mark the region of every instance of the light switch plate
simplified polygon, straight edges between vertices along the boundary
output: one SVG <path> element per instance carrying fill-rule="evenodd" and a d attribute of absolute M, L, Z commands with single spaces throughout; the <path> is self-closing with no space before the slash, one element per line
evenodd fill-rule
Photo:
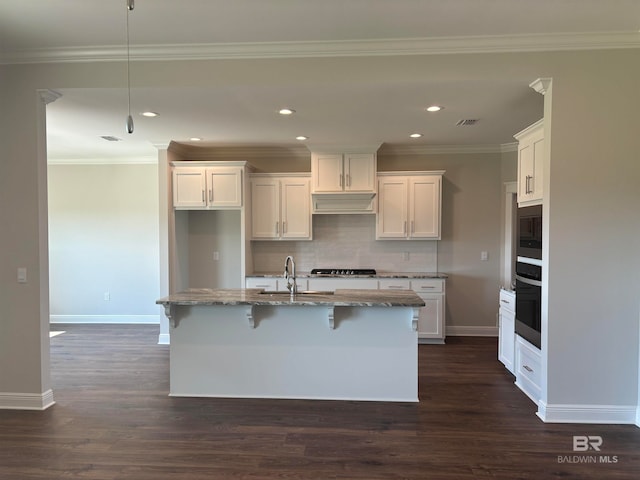
<path fill-rule="evenodd" d="M 27 283 L 27 269 L 23 267 L 19 267 L 17 270 L 17 279 L 18 283 Z"/>

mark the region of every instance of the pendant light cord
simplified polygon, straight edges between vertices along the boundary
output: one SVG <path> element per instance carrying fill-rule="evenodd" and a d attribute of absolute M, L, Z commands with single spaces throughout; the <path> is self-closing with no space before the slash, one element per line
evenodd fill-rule
<path fill-rule="evenodd" d="M 127 131 L 129 134 L 133 133 L 134 128 L 133 121 L 131 114 L 131 90 L 130 67 L 130 47 L 129 24 L 129 12 L 134 9 L 134 0 L 127 0 L 126 28 L 126 41 L 127 63 L 127 81 L 128 103 L 128 115 L 126 125 Z"/>

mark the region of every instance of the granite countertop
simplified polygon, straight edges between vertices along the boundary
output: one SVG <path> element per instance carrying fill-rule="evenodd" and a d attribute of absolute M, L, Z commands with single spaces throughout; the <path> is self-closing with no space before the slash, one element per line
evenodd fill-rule
<path fill-rule="evenodd" d="M 307 273 L 296 273 L 296 278 L 397 278 L 420 279 L 428 279 L 432 278 L 441 279 L 449 278 L 447 274 L 440 272 L 378 272 L 374 275 L 357 275 L 315 274 Z M 249 277 L 268 278 L 279 278 L 284 275 L 281 273 L 261 273 L 257 274 L 246 275 Z"/>
<path fill-rule="evenodd" d="M 403 291 L 339 289 L 334 293 L 322 292 L 318 294 L 298 294 L 292 299 L 289 292 L 263 293 L 264 289 L 189 289 L 160 299 L 155 302 L 165 306 L 176 305 L 188 306 L 199 305 L 268 305 L 329 306 L 362 307 L 422 307 L 426 303 L 416 294 L 408 289 Z"/>

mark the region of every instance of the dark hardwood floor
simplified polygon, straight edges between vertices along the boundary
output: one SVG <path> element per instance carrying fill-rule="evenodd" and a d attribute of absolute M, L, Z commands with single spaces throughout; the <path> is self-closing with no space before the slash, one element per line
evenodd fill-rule
<path fill-rule="evenodd" d="M 4 480 L 47 479 L 127 479 L 136 480 L 287 479 L 527 479 L 640 479 L 640 429 L 631 425 L 544 424 L 535 415 L 536 407 L 513 384 L 513 378 L 496 359 L 496 338 L 449 338 L 446 345 L 419 346 L 420 404 L 320 401 L 168 398 L 169 347 L 156 345 L 158 329 L 154 326 L 55 326 L 67 332 L 51 339 L 52 380 L 56 405 L 43 412 L 0 410 L 0 478 Z M 600 452 L 572 452 L 573 435 L 599 435 L 604 439 Z M 602 463 L 600 457 L 607 457 L 612 463 Z"/>

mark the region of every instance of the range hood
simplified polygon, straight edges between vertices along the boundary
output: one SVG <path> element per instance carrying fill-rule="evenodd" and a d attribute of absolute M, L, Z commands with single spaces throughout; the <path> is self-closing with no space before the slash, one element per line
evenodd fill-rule
<path fill-rule="evenodd" d="M 312 194 L 312 210 L 314 214 L 348 214 L 355 213 L 359 214 L 368 213 L 375 213 L 375 192 L 316 192 Z"/>

